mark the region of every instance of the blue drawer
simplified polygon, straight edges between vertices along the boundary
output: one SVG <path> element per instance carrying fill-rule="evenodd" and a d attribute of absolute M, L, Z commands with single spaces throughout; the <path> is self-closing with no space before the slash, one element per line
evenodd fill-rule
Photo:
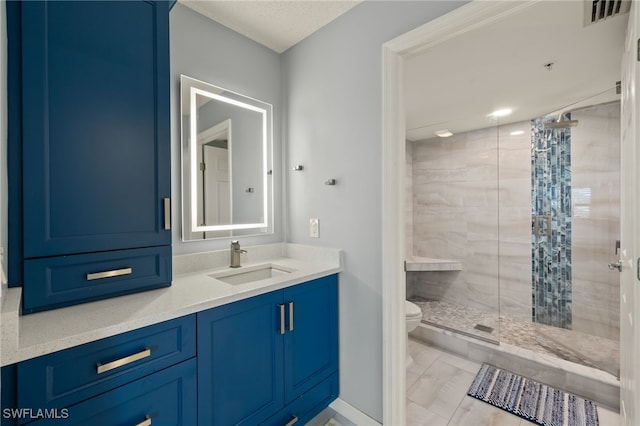
<path fill-rule="evenodd" d="M 304 425 L 328 406 L 331 402 L 337 398 L 339 385 L 338 383 L 339 377 L 337 371 L 326 379 L 304 393 L 294 400 L 275 415 L 271 417 L 261 425 L 268 425 L 279 426 L 287 424 L 292 420 L 297 419 L 296 424 Z"/>
<path fill-rule="evenodd" d="M 147 248 L 33 259 L 24 260 L 23 313 L 29 313 L 121 295 L 170 285 L 172 277 L 171 262 L 171 246 L 160 246 Z"/>
<path fill-rule="evenodd" d="M 105 426 L 128 425 L 177 426 L 191 426 L 196 424 L 197 417 L 196 378 L 196 360 L 192 359 L 90 399 L 64 410 L 59 410 L 53 413 L 59 418 L 42 419 L 31 424 L 40 426 L 52 424 Z"/>
<path fill-rule="evenodd" d="M 50 354 L 18 363 L 17 371 L 17 407 L 43 408 L 61 408 L 70 406 L 84 400 L 193 357 L 196 353 L 196 330 L 195 315 L 190 315 Z"/>

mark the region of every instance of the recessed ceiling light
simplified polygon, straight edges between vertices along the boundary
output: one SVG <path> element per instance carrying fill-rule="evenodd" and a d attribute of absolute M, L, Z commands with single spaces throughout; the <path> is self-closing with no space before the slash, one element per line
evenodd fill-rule
<path fill-rule="evenodd" d="M 519 131 L 514 131 L 510 133 L 510 135 L 515 136 L 521 135 L 525 133 L 523 130 L 517 130 Z"/>
<path fill-rule="evenodd" d="M 444 138 L 449 137 L 453 135 L 453 133 L 447 129 L 442 129 L 444 130 L 435 131 L 435 134 L 440 137 Z"/>
<path fill-rule="evenodd" d="M 501 117 L 509 115 L 512 113 L 512 110 L 508 108 L 503 109 L 497 110 L 488 115 L 490 115 L 492 117 Z"/>

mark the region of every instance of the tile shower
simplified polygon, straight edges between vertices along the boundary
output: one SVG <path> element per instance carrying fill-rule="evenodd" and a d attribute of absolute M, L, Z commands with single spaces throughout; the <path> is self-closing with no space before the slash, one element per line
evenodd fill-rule
<path fill-rule="evenodd" d="M 616 258 L 615 245 L 619 237 L 619 102 L 572 111 L 567 118 L 578 121 L 576 128 L 544 129 L 544 118 L 461 133 L 445 139 L 437 138 L 407 144 L 407 256 L 459 260 L 463 265 L 461 271 L 407 272 L 407 296 L 423 307 L 423 322 L 496 343 L 505 342 L 606 371 L 618 376 L 619 273 L 608 270 L 607 264 Z"/>

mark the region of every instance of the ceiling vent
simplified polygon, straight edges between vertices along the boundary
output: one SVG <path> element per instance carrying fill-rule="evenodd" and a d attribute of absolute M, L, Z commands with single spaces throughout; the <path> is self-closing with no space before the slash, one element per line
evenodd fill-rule
<path fill-rule="evenodd" d="M 585 0 L 585 6 L 584 10 L 585 18 L 585 26 L 602 21 L 612 16 L 624 14 L 629 12 L 631 4 L 631 0 Z"/>

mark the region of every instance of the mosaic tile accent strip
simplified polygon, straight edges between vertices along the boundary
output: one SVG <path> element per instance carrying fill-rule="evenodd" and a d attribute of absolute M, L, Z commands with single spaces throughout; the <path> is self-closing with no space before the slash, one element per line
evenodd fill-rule
<path fill-rule="evenodd" d="M 544 123 L 553 120 L 549 118 L 532 119 L 531 127 L 532 141 L 531 145 L 532 151 L 531 159 L 532 165 L 532 239 L 532 318 L 534 322 L 570 329 L 572 324 L 571 247 L 571 137 L 570 128 L 544 129 Z"/>

